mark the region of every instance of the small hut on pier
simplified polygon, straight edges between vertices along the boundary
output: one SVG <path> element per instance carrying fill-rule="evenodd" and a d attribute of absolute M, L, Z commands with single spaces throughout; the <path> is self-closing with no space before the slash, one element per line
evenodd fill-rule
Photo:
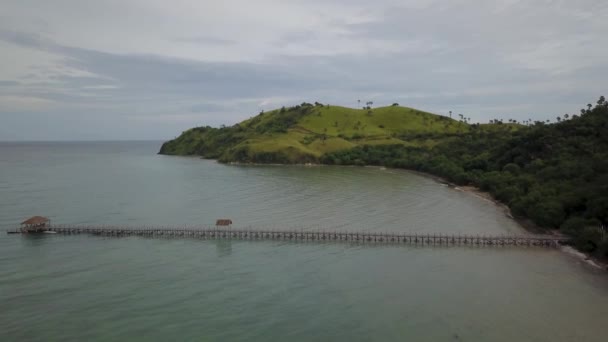
<path fill-rule="evenodd" d="M 232 220 L 228 219 L 218 219 L 216 222 L 216 227 L 230 227 L 232 224 Z"/>
<path fill-rule="evenodd" d="M 34 216 L 22 222 L 20 228 L 21 232 L 26 233 L 31 233 L 47 231 L 50 227 L 51 220 L 48 218 L 40 216 Z"/>

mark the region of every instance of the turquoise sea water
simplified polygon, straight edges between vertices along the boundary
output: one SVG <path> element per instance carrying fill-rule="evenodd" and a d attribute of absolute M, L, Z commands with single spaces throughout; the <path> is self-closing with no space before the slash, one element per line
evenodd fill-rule
<path fill-rule="evenodd" d="M 190 239 L 112 238 L 85 236 L 25 236 L 0 234 L 0 341 L 114 341 L 118 340 L 267 341 L 517 341 L 603 341 L 608 307 L 608 277 L 603 273 L 558 250 L 528 248 L 447 248 L 376 246 L 324 243 L 205 241 Z M 160 142 L 89 142 L 85 143 L 0 143 L 0 226 L 8 230 L 31 215 L 46 215 L 56 223 L 154 225 L 187 225 L 210 224 L 218 218 L 230 217 L 237 226 L 280 228 L 435 233 L 522 234 L 526 233 L 491 202 L 406 171 L 356 168 L 284 166 L 230 166 L 196 158 L 156 156 Z"/>

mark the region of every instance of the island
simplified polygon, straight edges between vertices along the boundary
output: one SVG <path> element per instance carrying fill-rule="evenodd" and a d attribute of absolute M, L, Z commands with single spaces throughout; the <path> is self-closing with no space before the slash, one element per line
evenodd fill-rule
<path fill-rule="evenodd" d="M 476 187 L 508 206 L 513 216 L 525 226 L 554 231 L 572 237 L 576 248 L 597 257 L 608 258 L 608 103 L 602 95 L 594 105 L 589 104 L 578 113 L 560 115 L 553 121 L 494 119 L 487 123 L 474 123 L 464 114 L 438 115 L 396 104 L 375 108 L 369 102 L 357 109 L 318 103 L 306 103 L 265 112 L 229 127 L 198 127 L 187 130 L 178 137 L 163 144 L 159 153 L 169 155 L 195 155 L 225 163 L 320 164 L 335 165 L 371 165 L 414 170 L 440 177 L 455 185 Z"/>

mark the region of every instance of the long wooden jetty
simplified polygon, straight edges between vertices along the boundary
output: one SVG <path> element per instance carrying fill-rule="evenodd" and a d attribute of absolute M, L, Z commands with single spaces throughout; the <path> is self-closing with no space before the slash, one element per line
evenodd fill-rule
<path fill-rule="evenodd" d="M 180 237 L 213 240 L 275 240 L 321 242 L 340 242 L 372 244 L 412 245 L 421 246 L 484 246 L 489 247 L 512 246 L 543 247 L 557 247 L 568 242 L 567 238 L 545 235 L 484 235 L 462 234 L 428 234 L 361 232 L 317 230 L 273 230 L 249 228 L 187 227 L 183 228 L 171 227 L 141 227 L 107 226 L 54 225 L 46 231 L 61 234 L 88 234 L 115 237 L 137 236 L 148 237 Z M 22 233 L 18 229 L 7 233 Z"/>

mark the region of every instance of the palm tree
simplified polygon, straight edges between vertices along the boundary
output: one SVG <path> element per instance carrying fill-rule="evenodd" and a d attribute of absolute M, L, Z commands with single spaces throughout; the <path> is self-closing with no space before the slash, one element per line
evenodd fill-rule
<path fill-rule="evenodd" d="M 565 113 L 567 114 L 564 114 L 564 119 L 566 119 L 566 121 L 569 117 L 569 114 Z"/>
<path fill-rule="evenodd" d="M 558 117 L 556 118 L 558 122 L 561 122 L 561 117 L 560 116 L 556 116 Z"/>
<path fill-rule="evenodd" d="M 449 111 L 449 117 L 452 118 L 452 111 Z"/>

